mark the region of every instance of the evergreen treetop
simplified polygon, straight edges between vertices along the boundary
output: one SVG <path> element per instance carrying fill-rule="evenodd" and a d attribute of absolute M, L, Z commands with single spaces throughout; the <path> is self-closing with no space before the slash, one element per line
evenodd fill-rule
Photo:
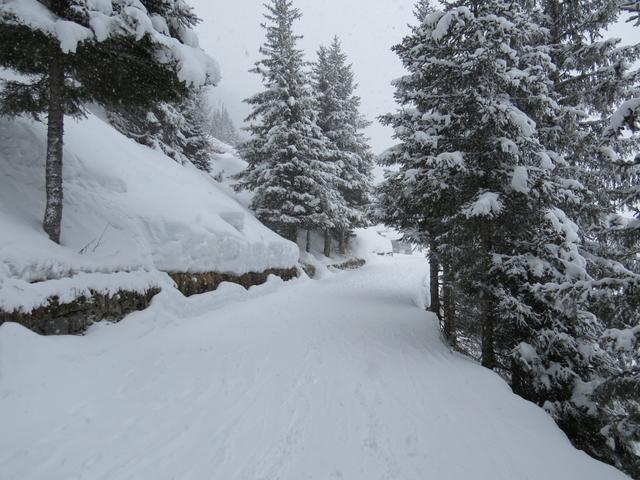
<path fill-rule="evenodd" d="M 265 23 L 266 39 L 260 50 L 263 57 L 251 72 L 261 75 L 265 89 L 245 101 L 253 108 L 246 121 L 250 122 L 248 130 L 253 137 L 239 149 L 243 157 L 249 164 L 242 177 L 240 186 L 254 190 L 253 207 L 258 217 L 268 225 L 291 240 L 295 240 L 299 229 L 325 229 L 333 226 L 328 213 L 333 202 L 335 193 L 330 187 L 336 175 L 336 167 L 327 161 L 327 141 L 317 123 L 316 102 L 306 70 L 307 65 L 297 44 L 301 36 L 294 34 L 293 23 L 302 16 L 289 0 L 272 0 L 266 6 Z"/>

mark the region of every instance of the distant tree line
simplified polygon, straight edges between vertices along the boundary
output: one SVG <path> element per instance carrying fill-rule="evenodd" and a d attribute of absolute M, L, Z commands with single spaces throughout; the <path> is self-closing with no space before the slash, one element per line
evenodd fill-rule
<path fill-rule="evenodd" d="M 451 345 L 477 357 L 485 367 L 496 370 L 509 381 L 514 392 L 546 408 L 576 446 L 638 478 L 640 462 L 637 447 L 640 441 L 640 201 L 638 145 L 639 74 L 628 69 L 639 58 L 640 48 L 602 37 L 602 32 L 626 12 L 633 12 L 637 21 L 640 2 L 463 0 L 442 2 L 438 8 L 423 0 L 416 7 L 417 24 L 395 49 L 408 73 L 394 83 L 399 110 L 382 118 L 383 122 L 393 127 L 399 143 L 382 156 L 381 164 L 395 166 L 379 189 L 377 217 L 404 232 L 407 238 L 428 248 L 431 271 L 431 309 L 440 317 L 444 336 Z"/>
<path fill-rule="evenodd" d="M 160 151 L 182 165 L 191 164 L 197 168 L 206 172 L 211 171 L 211 160 L 216 151 L 212 138 L 235 147 L 241 142 L 241 138 L 224 105 L 214 108 L 209 98 L 207 87 L 190 87 L 185 96 L 178 101 L 158 103 L 151 108 L 111 107 L 106 112 L 112 125 L 122 133 L 142 144 Z"/>
<path fill-rule="evenodd" d="M 209 114 L 207 120 L 211 136 L 229 145 L 236 147 L 243 141 L 228 111 L 224 105 L 220 104 L 217 108 L 210 108 Z"/>

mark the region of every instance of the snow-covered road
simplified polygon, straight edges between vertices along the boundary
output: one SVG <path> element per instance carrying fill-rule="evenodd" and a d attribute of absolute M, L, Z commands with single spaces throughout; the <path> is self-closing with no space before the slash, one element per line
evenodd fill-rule
<path fill-rule="evenodd" d="M 283 285 L 275 281 L 246 293 L 240 287 L 225 285 L 220 291 L 186 300 L 163 293 L 147 311 L 133 314 L 117 325 L 97 325 L 84 337 L 39 337 L 11 323 L 0 326 L 0 480 L 162 480 L 166 479 L 223 480 L 392 480 L 609 480 L 626 478 L 621 473 L 578 452 L 540 409 L 512 395 L 503 380 L 462 357 L 449 352 L 440 342 L 435 320 L 416 305 L 427 262 L 419 257 L 378 258 L 360 271 L 341 273 L 319 281 L 299 280 Z"/>

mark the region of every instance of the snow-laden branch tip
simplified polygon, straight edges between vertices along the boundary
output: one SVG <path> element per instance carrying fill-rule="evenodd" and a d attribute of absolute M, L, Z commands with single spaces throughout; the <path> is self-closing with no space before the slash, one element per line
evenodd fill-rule
<path fill-rule="evenodd" d="M 176 63 L 178 78 L 190 85 L 199 86 L 218 83 L 221 77 L 219 65 L 198 46 L 197 37 L 193 31 L 182 29 L 179 39 L 171 36 L 165 20 L 157 15 L 151 15 L 140 1 L 136 0 L 125 1 L 115 0 L 123 8 L 113 9 L 114 0 L 88 0 L 83 8 L 89 19 L 88 26 L 58 17 L 37 0 L 4 0 L 0 7 L 0 16 L 5 23 L 27 26 L 40 31 L 57 40 L 63 53 L 68 54 L 75 53 L 79 45 L 85 42 L 102 42 L 112 38 L 123 36 L 134 36 L 138 41 L 147 35 L 157 44 L 161 46 L 156 53 L 157 59 L 163 63 Z"/>
<path fill-rule="evenodd" d="M 463 210 L 463 212 L 467 218 L 484 216 L 493 218 L 499 215 L 503 210 L 504 206 L 498 193 L 490 192 L 485 192 L 478 195 L 477 199 L 466 206 Z"/>

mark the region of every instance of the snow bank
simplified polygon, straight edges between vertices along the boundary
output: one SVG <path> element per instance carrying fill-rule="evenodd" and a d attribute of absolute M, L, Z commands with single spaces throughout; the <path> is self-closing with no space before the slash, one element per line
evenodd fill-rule
<path fill-rule="evenodd" d="M 393 251 L 391 240 L 393 240 L 384 234 L 389 232 L 384 226 L 379 225 L 372 227 L 355 229 L 356 238 L 352 241 L 352 252 L 355 256 L 360 258 L 369 259 L 378 255 L 391 255 Z"/>
<path fill-rule="evenodd" d="M 42 230 L 41 223 L 45 199 L 44 190 L 45 126 L 27 119 L 0 119 L 0 308 L 16 304 L 16 294 L 31 306 L 43 291 L 52 287 L 33 286 L 30 282 L 68 277 L 81 273 L 147 272 L 146 282 L 158 282 L 156 272 L 216 272 L 238 274 L 275 268 L 290 268 L 296 265 L 299 253 L 296 245 L 283 239 L 260 223 L 210 176 L 198 170 L 181 166 L 161 153 L 140 145 L 122 135 L 92 114 L 86 120 L 66 122 L 64 179 L 65 195 L 61 245 L 52 244 Z"/>
<path fill-rule="evenodd" d="M 248 164 L 245 160 L 241 159 L 236 149 L 212 137 L 214 148 L 217 152 L 213 156 L 211 163 L 211 175 L 218 180 L 228 194 L 240 202 L 243 206 L 247 207 L 251 204 L 253 193 L 247 190 L 235 191 L 234 187 L 238 182 L 237 175 L 246 169 Z"/>
<path fill-rule="evenodd" d="M 105 295 L 114 296 L 121 291 L 132 292 L 143 294 L 154 288 L 172 288 L 174 284 L 170 277 L 164 272 L 136 272 L 96 273 L 81 273 L 68 277 L 30 284 L 22 279 L 6 278 L 0 289 L 0 307 L 7 312 L 20 311 L 29 312 L 46 305 L 51 297 L 57 297 L 60 304 L 70 303 L 81 297 L 92 298 L 92 292 L 99 292 Z"/>

